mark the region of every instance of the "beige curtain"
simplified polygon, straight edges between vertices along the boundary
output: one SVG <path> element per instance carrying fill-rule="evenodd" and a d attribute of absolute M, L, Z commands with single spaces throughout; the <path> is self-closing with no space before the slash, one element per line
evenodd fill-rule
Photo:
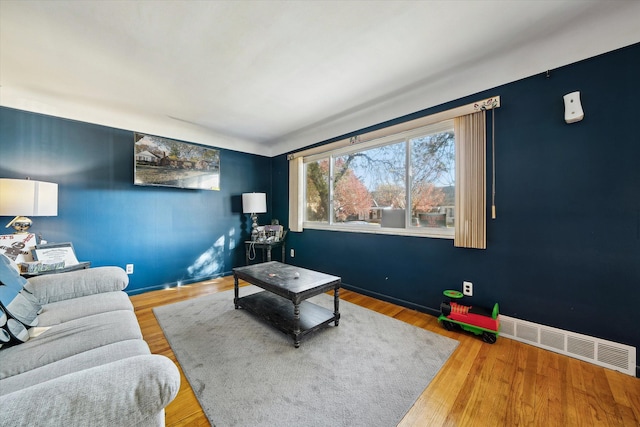
<path fill-rule="evenodd" d="M 455 198 L 455 229 L 454 246 L 459 247 L 486 249 L 486 129 L 485 110 L 475 113 L 455 118 L 454 123 L 456 143 L 456 175 Z"/>
<path fill-rule="evenodd" d="M 303 190 L 304 178 L 303 174 L 304 170 L 303 159 L 301 156 L 296 158 L 290 159 L 289 164 L 289 227 L 290 231 L 297 232 L 303 231 L 303 215 L 304 203 L 303 196 L 304 192 Z"/>

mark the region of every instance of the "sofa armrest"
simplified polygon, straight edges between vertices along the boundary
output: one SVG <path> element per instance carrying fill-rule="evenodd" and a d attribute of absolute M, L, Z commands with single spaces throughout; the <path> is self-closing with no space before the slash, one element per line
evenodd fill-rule
<path fill-rule="evenodd" d="M 37 426 L 41 425 L 60 426 L 96 426 L 155 425 L 159 414 L 177 395 L 180 384 L 180 374 L 175 364 L 169 359 L 160 355 L 144 355 L 132 357 L 70 374 L 7 394 L 0 397 L 0 427 Z"/>
<path fill-rule="evenodd" d="M 129 283 L 129 279 L 126 273 L 122 268 L 110 266 L 111 267 L 99 267 L 62 273 L 42 275 L 30 278 L 25 288 L 35 296 L 42 305 L 63 300 L 106 292 L 121 291 L 125 289 Z"/>

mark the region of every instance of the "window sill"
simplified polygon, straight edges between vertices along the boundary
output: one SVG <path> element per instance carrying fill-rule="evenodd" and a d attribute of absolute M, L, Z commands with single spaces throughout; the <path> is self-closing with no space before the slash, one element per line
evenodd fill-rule
<path fill-rule="evenodd" d="M 454 228 L 436 228 L 430 229 L 417 227 L 412 229 L 398 228 L 384 228 L 373 225 L 362 225 L 358 226 L 348 225 L 333 225 L 317 223 L 303 223 L 303 229 L 307 229 L 332 231 L 358 233 L 406 236 L 447 239 L 454 240 Z"/>

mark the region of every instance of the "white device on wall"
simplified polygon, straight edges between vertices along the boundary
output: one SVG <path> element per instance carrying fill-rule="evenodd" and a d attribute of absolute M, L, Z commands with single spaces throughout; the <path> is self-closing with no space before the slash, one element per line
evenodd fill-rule
<path fill-rule="evenodd" d="M 564 95 L 565 113 L 564 117 L 567 124 L 572 123 L 580 121 L 584 118 L 584 113 L 581 104 L 579 90 L 571 93 Z"/>

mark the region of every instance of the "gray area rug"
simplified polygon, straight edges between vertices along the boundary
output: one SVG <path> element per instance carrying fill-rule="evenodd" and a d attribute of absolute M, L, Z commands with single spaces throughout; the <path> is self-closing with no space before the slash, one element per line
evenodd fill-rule
<path fill-rule="evenodd" d="M 458 342 L 347 302 L 340 301 L 341 320 L 338 327 L 331 325 L 325 329 L 302 338 L 300 348 L 295 349 L 291 338 L 241 309 L 234 309 L 232 290 L 156 308 L 154 312 L 171 346 L 203 409 L 213 426 L 270 426 L 396 426 L 430 382 L 456 347 Z M 324 294 L 308 300 L 332 310 L 334 297 Z M 253 286 L 240 288 L 240 296 L 261 290 Z"/>

